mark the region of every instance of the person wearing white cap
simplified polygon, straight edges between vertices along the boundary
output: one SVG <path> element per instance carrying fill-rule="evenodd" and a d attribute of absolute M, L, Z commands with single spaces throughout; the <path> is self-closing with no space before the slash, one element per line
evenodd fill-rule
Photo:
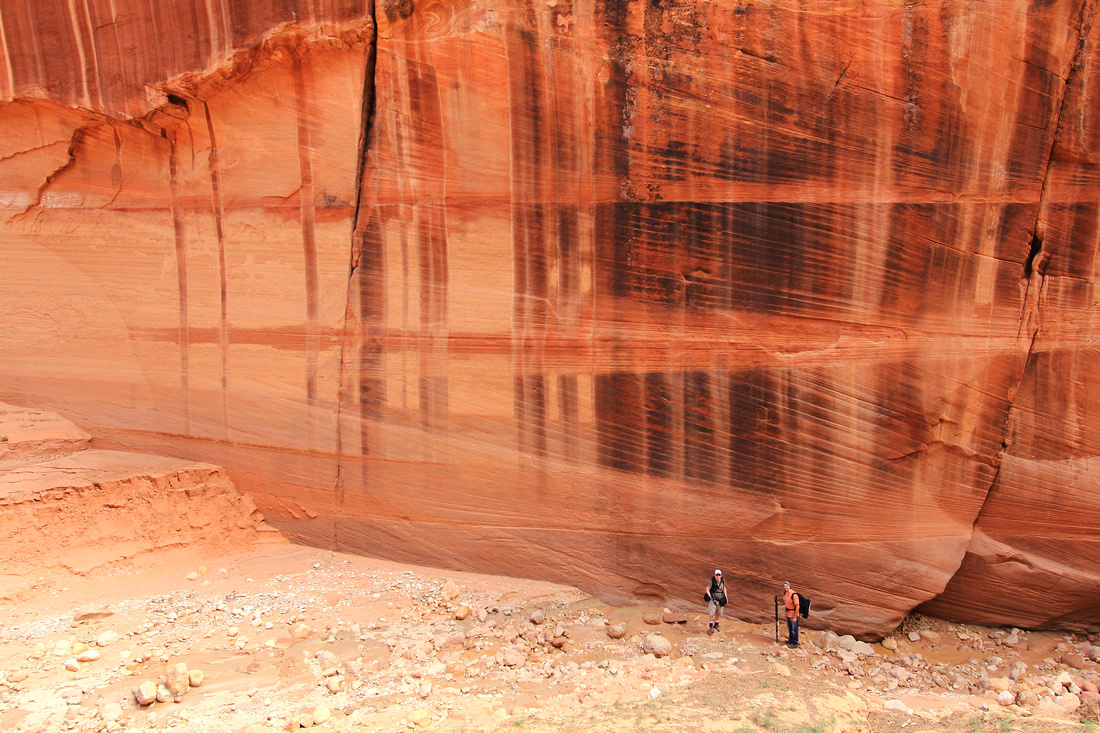
<path fill-rule="evenodd" d="M 727 602 L 726 589 L 721 569 L 716 569 L 713 576 L 709 581 L 707 590 L 704 595 L 704 599 L 708 602 L 708 611 L 710 618 L 707 634 L 712 634 L 719 630 L 719 620 L 723 615 L 723 609 Z"/>

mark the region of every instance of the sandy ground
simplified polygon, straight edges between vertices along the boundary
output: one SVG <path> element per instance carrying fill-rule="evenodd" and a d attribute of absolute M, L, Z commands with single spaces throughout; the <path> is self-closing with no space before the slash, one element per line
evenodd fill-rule
<path fill-rule="evenodd" d="M 261 731 L 313 726 L 334 730 L 555 731 L 623 730 L 824 732 L 957 730 L 965 733 L 1094 729 L 1095 709 L 1086 705 L 1064 714 L 1052 702 L 1053 720 L 1023 707 L 998 705 L 995 691 L 908 688 L 872 675 L 882 661 L 914 656 L 943 671 L 984 669 L 992 677 L 1021 661 L 1032 673 L 1058 673 L 1057 653 L 1087 640 L 1058 633 L 1019 634 L 1020 643 L 1007 650 L 993 640 L 1006 632 L 916 619 L 913 624 L 939 633 L 939 639 L 902 640 L 896 651 L 877 646 L 861 663 L 874 668 L 861 678 L 846 672 L 839 651 L 814 645 L 815 632 L 805 628 L 802 648 L 792 651 L 775 642 L 774 628 L 726 620 L 720 633 L 708 636 L 702 608 L 681 624 L 661 622 L 661 608 L 611 607 L 573 588 L 538 582 L 420 568 L 269 541 L 266 545 L 224 558 L 173 555 L 170 561 L 105 572 L 93 578 L 67 576 L 43 580 L 35 597 L 0 602 L 0 731 L 113 730 Z M 139 706 L 133 691 L 144 682 L 165 683 L 167 671 L 181 663 L 202 673 L 201 683 L 182 692 L 161 688 L 162 702 Z M 663 658 L 642 651 L 649 635 L 660 635 L 672 644 Z M 623 638 L 612 639 L 607 630 L 621 622 Z M 1090 661 L 1078 675 L 1094 675 L 1097 663 Z"/>

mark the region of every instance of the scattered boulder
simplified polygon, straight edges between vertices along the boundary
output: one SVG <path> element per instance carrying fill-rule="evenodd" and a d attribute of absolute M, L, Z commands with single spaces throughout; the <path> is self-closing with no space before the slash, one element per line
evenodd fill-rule
<path fill-rule="evenodd" d="M 188 682 L 190 687 L 197 687 L 201 686 L 204 680 L 204 671 L 197 669 L 188 670 Z"/>
<path fill-rule="evenodd" d="M 470 617 L 472 610 L 469 606 L 465 605 L 461 605 L 455 612 L 454 616 L 455 620 L 463 621 Z"/>
<path fill-rule="evenodd" d="M 166 671 L 165 684 L 169 691 L 176 695 L 180 695 L 186 693 L 189 688 L 189 680 L 188 671 L 185 663 L 180 662 L 168 667 Z"/>
<path fill-rule="evenodd" d="M 896 651 L 898 648 L 898 642 L 896 638 L 892 637 L 885 637 L 881 643 L 882 647 L 888 650 L 892 651 Z"/>
<path fill-rule="evenodd" d="M 66 670 L 73 672 L 79 671 L 79 663 L 74 657 L 65 661 L 63 665 Z"/>
<path fill-rule="evenodd" d="M 452 578 L 444 585 L 441 593 L 442 601 L 449 603 L 459 598 L 460 592 L 457 585 Z"/>
<path fill-rule="evenodd" d="M 539 625 L 545 622 L 545 615 L 542 610 L 537 609 L 531 613 L 529 619 L 532 624 Z"/>
<path fill-rule="evenodd" d="M 815 635 L 814 642 L 817 647 L 824 649 L 834 649 L 841 648 L 839 642 L 840 637 L 834 632 L 826 630 Z"/>
<path fill-rule="evenodd" d="M 157 685 L 153 682 L 147 680 L 133 690 L 135 699 L 139 705 L 144 706 L 150 705 L 157 700 Z"/>
<path fill-rule="evenodd" d="M 299 621 L 291 626 L 290 633 L 293 638 L 300 639 L 306 639 L 311 635 L 312 629 L 309 625 Z"/>
<path fill-rule="evenodd" d="M 662 615 L 662 621 L 667 624 L 686 624 L 688 620 L 687 615 L 682 613 L 666 613 Z"/>
<path fill-rule="evenodd" d="M 512 667 L 522 666 L 525 660 L 525 656 L 513 651 L 505 653 L 502 658 L 502 662 L 505 666 Z"/>
<path fill-rule="evenodd" d="M 106 647 L 118 641 L 120 637 L 118 633 L 112 630 L 108 630 L 101 633 L 96 639 L 97 646 Z"/>
<path fill-rule="evenodd" d="M 320 725 L 322 724 L 331 718 L 331 712 L 325 705 L 318 705 L 312 712 L 312 721 L 313 725 Z"/>
<path fill-rule="evenodd" d="M 659 658 L 670 655 L 672 649 L 672 645 L 670 641 L 662 636 L 655 634 L 649 634 L 644 639 L 642 643 L 642 649 L 644 653 L 651 654 Z"/>
<path fill-rule="evenodd" d="M 1004 690 L 997 695 L 997 702 L 1002 706 L 1006 707 L 1016 703 L 1016 696 L 1012 691 Z"/>
<path fill-rule="evenodd" d="M 907 634 L 908 641 L 915 642 L 920 641 L 921 637 L 920 633 L 916 631 L 912 631 Z"/>
<path fill-rule="evenodd" d="M 662 623 L 660 614 L 650 611 L 642 613 L 642 621 L 648 625 L 659 625 Z"/>
<path fill-rule="evenodd" d="M 101 719 L 107 722 L 117 721 L 122 715 L 122 708 L 120 704 L 112 702 L 104 705 L 99 709 L 99 715 Z"/>
<path fill-rule="evenodd" d="M 929 642 L 937 642 L 940 638 L 940 634 L 930 629 L 923 629 L 919 631 L 919 638 Z"/>
<path fill-rule="evenodd" d="M 624 623 L 616 623 L 607 627 L 607 634 L 610 639 L 620 639 L 624 637 L 626 633 L 626 627 Z"/>
<path fill-rule="evenodd" d="M 1061 656 L 1061 662 L 1066 665 L 1075 669 L 1084 669 L 1086 661 L 1084 655 L 1077 653 L 1068 653 Z"/>
<path fill-rule="evenodd" d="M 156 698 L 157 702 L 165 703 L 173 700 L 175 696 L 168 688 L 165 684 L 159 684 L 156 688 Z"/>
<path fill-rule="evenodd" d="M 80 662 L 89 662 L 98 660 L 100 656 L 99 652 L 94 649 L 85 649 L 76 656 L 76 660 Z"/>
<path fill-rule="evenodd" d="M 873 656 L 875 653 L 873 647 L 868 643 L 861 641 L 855 641 L 850 650 L 856 654 L 862 656 Z"/>

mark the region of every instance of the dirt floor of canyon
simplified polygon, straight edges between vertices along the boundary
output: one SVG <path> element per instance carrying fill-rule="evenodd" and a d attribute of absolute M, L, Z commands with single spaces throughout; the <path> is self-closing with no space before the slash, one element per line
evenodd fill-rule
<path fill-rule="evenodd" d="M 661 608 L 611 607 L 573 588 L 531 581 L 422 568 L 291 545 L 267 532 L 254 546 L 220 559 L 177 551 L 169 558 L 132 562 L 83 577 L 59 572 L 38 576 L 34 593 L 0 602 L 5 620 L 0 630 L 0 731 L 180 730 L 263 731 L 315 726 L 332 730 L 559 731 L 628 730 L 793 733 L 944 731 L 963 733 L 1097 729 L 1097 707 L 1082 686 L 1096 681 L 1097 663 L 1087 658 L 1091 640 L 1078 634 L 1016 632 L 911 618 L 886 644 L 866 647 L 805 627 L 803 647 L 794 651 L 776 643 L 774 626 L 725 621 L 720 633 L 708 637 L 704 613 L 664 614 Z M 1022 704 L 1001 705 L 996 698 L 1010 684 Z M 134 694 L 143 685 L 161 699 L 141 706 Z"/>

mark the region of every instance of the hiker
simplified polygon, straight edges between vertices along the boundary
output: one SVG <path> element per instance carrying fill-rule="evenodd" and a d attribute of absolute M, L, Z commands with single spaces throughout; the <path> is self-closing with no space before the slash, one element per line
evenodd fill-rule
<path fill-rule="evenodd" d="M 785 609 L 785 614 L 788 632 L 787 646 L 793 648 L 797 648 L 799 644 L 798 640 L 800 601 L 799 597 L 792 589 L 789 581 L 784 581 L 783 586 L 784 592 L 782 598 Z M 775 600 L 777 608 L 780 600 L 777 596 Z"/>
<path fill-rule="evenodd" d="M 709 581 L 707 590 L 704 595 L 704 600 L 708 602 L 708 611 L 710 618 L 707 634 L 712 634 L 719 630 L 719 620 L 723 615 L 723 609 L 727 602 L 726 590 L 721 569 L 716 569 L 713 576 Z"/>

